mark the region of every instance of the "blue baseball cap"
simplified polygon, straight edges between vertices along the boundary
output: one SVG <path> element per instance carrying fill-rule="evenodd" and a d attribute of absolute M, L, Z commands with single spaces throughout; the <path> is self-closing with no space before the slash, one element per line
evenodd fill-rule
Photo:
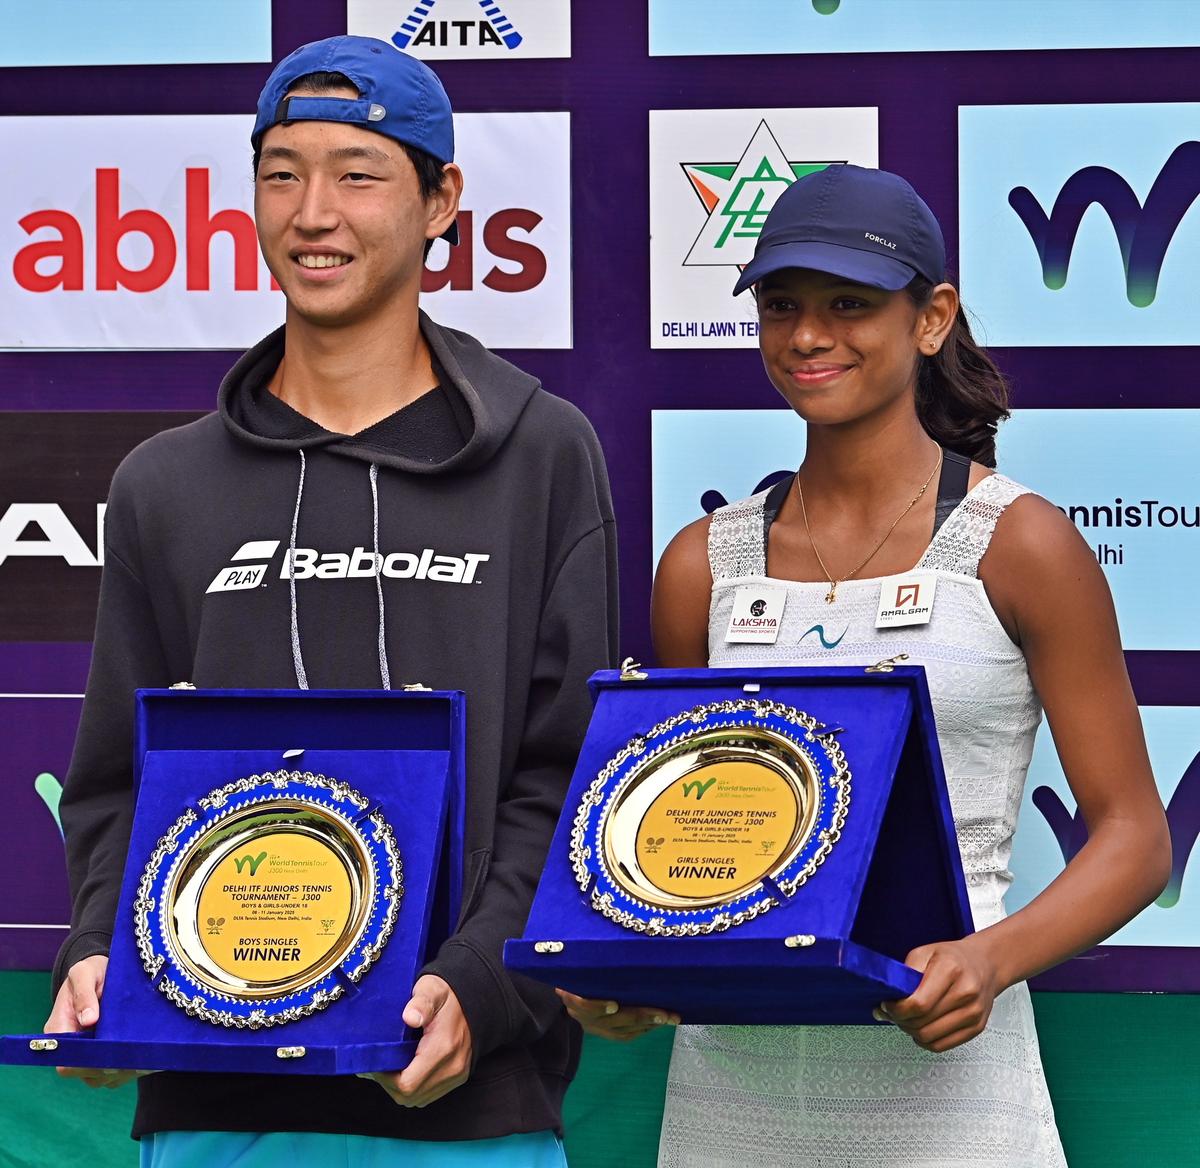
<path fill-rule="evenodd" d="M 367 37 L 342 35 L 303 45 L 277 64 L 260 93 L 251 142 L 257 152 L 264 134 L 274 125 L 303 120 L 332 121 L 361 126 L 427 153 L 443 165 L 454 160 L 454 135 L 451 104 L 438 77 L 426 64 L 383 41 Z M 324 96 L 288 96 L 288 92 L 301 77 L 320 72 L 337 72 L 348 78 L 360 94 L 356 100 Z M 459 242 L 456 223 L 443 235 L 452 243 Z"/>
<path fill-rule="evenodd" d="M 941 229 L 928 206 L 905 179 L 890 172 L 845 164 L 835 164 L 797 180 L 780 196 L 766 218 L 753 258 L 743 271 L 734 289 L 735 296 L 772 273 L 787 268 L 812 269 L 890 291 L 902 290 L 918 273 L 936 285 L 945 279 L 945 245 Z"/>

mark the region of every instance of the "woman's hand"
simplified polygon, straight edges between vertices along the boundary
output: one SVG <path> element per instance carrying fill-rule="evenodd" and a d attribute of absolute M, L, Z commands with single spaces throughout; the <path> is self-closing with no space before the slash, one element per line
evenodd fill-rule
<path fill-rule="evenodd" d="M 663 1025 L 679 1025 L 680 1016 L 663 1009 L 650 1007 L 624 1007 L 611 1000 L 587 999 L 558 988 L 557 993 L 571 1017 L 581 1025 L 585 1032 L 614 1041 L 625 1042 L 639 1037 Z"/>
<path fill-rule="evenodd" d="M 906 958 L 906 964 L 924 974 L 916 990 L 908 998 L 882 1003 L 876 1018 L 894 1022 L 922 1048 L 934 1052 L 945 1052 L 974 1038 L 985 1029 L 995 997 L 1001 988 L 997 968 L 988 956 L 979 933 L 962 940 L 925 945 L 912 950 Z"/>

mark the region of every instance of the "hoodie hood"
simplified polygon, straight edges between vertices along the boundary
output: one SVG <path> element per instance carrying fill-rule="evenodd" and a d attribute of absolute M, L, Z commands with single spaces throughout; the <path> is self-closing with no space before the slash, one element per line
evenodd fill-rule
<path fill-rule="evenodd" d="M 300 415 L 283 423 L 255 406 L 284 355 L 284 329 L 283 325 L 245 353 L 222 380 L 218 396 L 218 412 L 227 429 L 235 438 L 260 448 L 281 451 L 300 451 L 317 449 L 404 472 L 428 475 L 471 469 L 488 462 L 509 435 L 540 383 L 534 378 L 489 351 L 469 335 L 436 324 L 422 311 L 418 323 L 436 365 L 444 374 L 442 385 L 469 434 L 463 446 L 450 456 L 434 463 L 415 459 L 383 445 L 374 434 L 370 440 L 330 432 Z M 486 385 L 486 396 L 478 392 L 477 385 Z"/>

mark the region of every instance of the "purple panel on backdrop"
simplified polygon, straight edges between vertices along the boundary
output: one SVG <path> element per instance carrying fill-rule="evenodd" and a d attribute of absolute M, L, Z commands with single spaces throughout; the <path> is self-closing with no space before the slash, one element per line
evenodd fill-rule
<path fill-rule="evenodd" d="M 78 695 L 83 692 L 90 655 L 89 645 L 72 643 L 0 644 L 0 723 L 4 728 L 0 792 L 4 801 L 4 814 L 0 818 L 0 887 L 6 891 L 0 911 L 0 969 L 43 969 L 49 966 L 65 933 L 70 906 L 60 830 L 57 823 L 57 799 L 71 753 L 81 705 Z"/>
<path fill-rule="evenodd" d="M 1095 992 L 1127 992 L 1133 987 L 1139 992 L 1162 993 L 1195 993 L 1200 983 L 1200 949 L 1190 949 L 1143 946 L 1099 946 L 1088 953 L 1031 979 L 1031 988 L 1037 991 Z"/>

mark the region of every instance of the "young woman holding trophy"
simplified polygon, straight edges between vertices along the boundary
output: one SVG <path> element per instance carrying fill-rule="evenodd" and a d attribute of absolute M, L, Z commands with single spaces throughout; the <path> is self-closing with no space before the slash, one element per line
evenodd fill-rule
<path fill-rule="evenodd" d="M 910 997 L 880 1004 L 872 1027 L 680 1027 L 674 1043 L 660 1155 L 662 1165 L 816 1164 L 863 1165 L 1065 1164 L 1041 1065 L 1026 978 L 1104 939 L 1153 900 L 1168 878 L 1170 848 L 1105 577 L 1075 527 L 1051 504 L 994 470 L 996 424 L 1007 416 L 1005 380 L 975 341 L 945 268 L 943 234 L 928 207 L 905 180 L 885 172 L 838 164 L 796 182 L 777 202 L 735 290 L 755 289 L 763 364 L 773 384 L 808 425 L 805 455 L 796 475 L 682 529 L 662 556 L 652 599 L 655 644 L 663 666 L 868 665 L 902 653 L 927 672 L 975 928 L 969 937 L 920 946 L 905 958 L 923 977 Z M 1090 838 L 1048 889 L 1011 917 L 1003 909 L 1013 834 L 1037 724 L 1043 709 Z M 572 1013 L 590 1032 L 626 1039 L 675 1017 L 651 1008 L 564 996 Z M 769 584 L 780 632 L 772 645 L 728 641 L 739 588 Z"/>

